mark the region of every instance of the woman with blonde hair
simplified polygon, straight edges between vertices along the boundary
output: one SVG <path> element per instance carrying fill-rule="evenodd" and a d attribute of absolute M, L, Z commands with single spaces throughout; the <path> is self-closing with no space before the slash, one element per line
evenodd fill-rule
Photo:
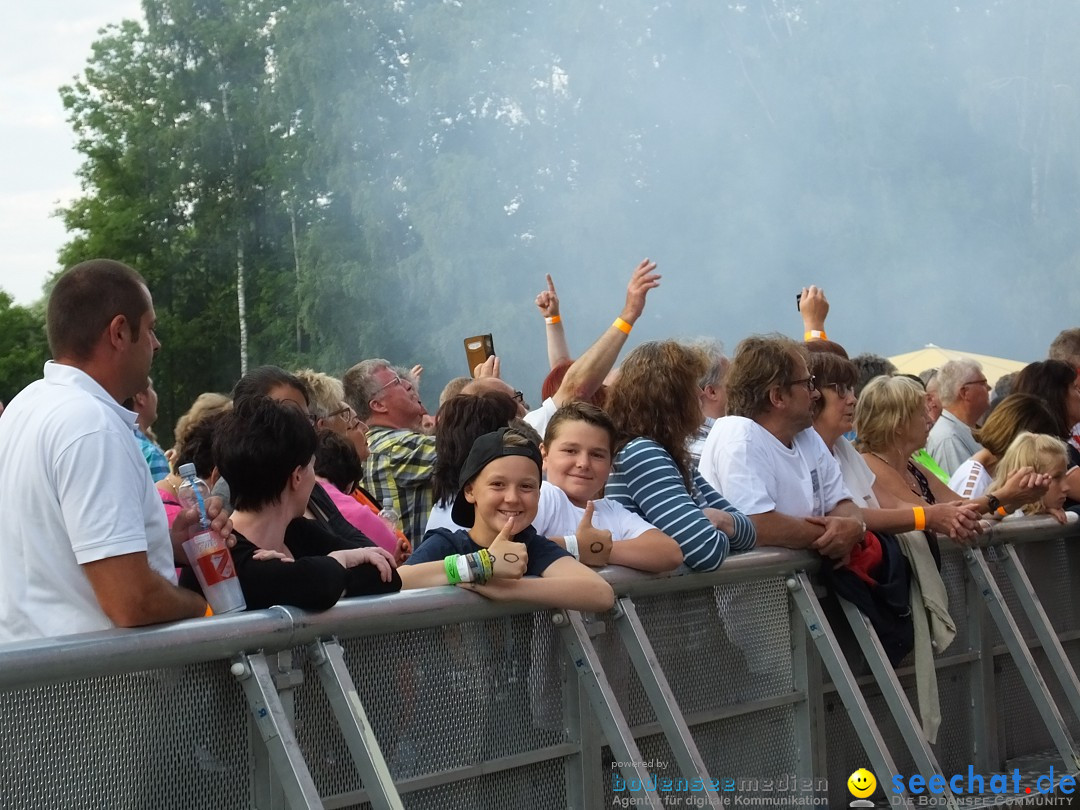
<path fill-rule="evenodd" d="M 1029 515 L 1050 514 L 1060 523 L 1066 523 L 1066 514 L 1063 507 L 1070 493 L 1066 477 L 1068 454 L 1065 442 L 1055 436 L 1022 432 L 1015 438 L 998 464 L 994 480 L 990 487 L 992 493 L 1003 487 L 1010 477 L 1017 470 L 1029 467 L 1050 477 L 1050 483 L 1046 493 L 1042 498 L 1017 510 L 1016 515 Z"/>
<path fill-rule="evenodd" d="M 929 429 L 925 392 L 920 384 L 904 376 L 874 378 L 860 393 L 855 412 L 856 445 L 875 476 L 874 489 L 879 498 L 891 496 L 900 502 L 924 509 L 935 503 L 962 503 L 962 498 L 911 458 L 914 452 L 925 445 Z M 1049 483 L 1049 478 L 1027 466 L 1014 471 L 994 495 L 986 494 L 966 501 L 981 513 L 1004 515 L 1042 497 Z M 926 531 L 935 558 L 939 559 L 935 534 Z M 921 528 L 926 530 L 925 519 Z"/>
<path fill-rule="evenodd" d="M 740 551 L 752 548 L 757 537 L 752 522 L 718 493 L 691 464 L 688 443 L 703 420 L 697 383 L 707 369 L 703 354 L 674 340 L 648 342 L 634 349 L 624 360 L 618 378 L 607 391 L 606 407 L 618 432 L 620 445 L 605 494 L 638 515 L 678 542 L 688 568 L 705 571 L 717 569 L 730 550 Z"/>

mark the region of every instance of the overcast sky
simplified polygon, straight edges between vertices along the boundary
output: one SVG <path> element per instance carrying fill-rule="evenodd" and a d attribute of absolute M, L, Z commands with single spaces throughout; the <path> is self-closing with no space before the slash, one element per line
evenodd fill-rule
<path fill-rule="evenodd" d="M 0 130 L 0 239 L 6 255 L 0 265 L 0 287 L 24 305 L 39 299 L 43 280 L 57 268 L 57 252 L 65 240 L 63 225 L 52 213 L 80 192 L 75 172 L 80 160 L 74 149 L 74 136 L 67 122 L 57 89 L 82 70 L 99 28 L 125 18 L 142 17 L 138 0 L 36 0 L 32 3 L 5 2 L 0 13 L 0 103 L 5 124 Z"/>

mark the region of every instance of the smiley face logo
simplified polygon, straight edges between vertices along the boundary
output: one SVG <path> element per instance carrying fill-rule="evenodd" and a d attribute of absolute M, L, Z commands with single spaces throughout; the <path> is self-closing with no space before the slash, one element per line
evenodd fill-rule
<path fill-rule="evenodd" d="M 864 768 L 860 768 L 851 774 L 847 782 L 849 792 L 854 796 L 858 798 L 866 798 L 873 794 L 877 786 L 876 778 L 873 773 Z"/>

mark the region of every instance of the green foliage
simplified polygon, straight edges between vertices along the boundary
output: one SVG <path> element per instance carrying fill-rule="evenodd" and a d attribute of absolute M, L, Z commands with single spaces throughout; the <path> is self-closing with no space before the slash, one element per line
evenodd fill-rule
<path fill-rule="evenodd" d="M 43 313 L 39 306 L 30 308 L 14 305 L 12 297 L 0 289 L 0 401 L 9 402 L 11 398 L 29 383 L 41 377 L 42 367 L 49 355 Z"/>

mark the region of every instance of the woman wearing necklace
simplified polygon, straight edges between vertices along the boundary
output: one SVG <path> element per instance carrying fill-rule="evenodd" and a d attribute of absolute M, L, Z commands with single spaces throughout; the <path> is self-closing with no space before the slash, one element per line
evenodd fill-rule
<path fill-rule="evenodd" d="M 911 459 L 911 454 L 925 445 L 929 429 L 924 391 L 919 384 L 903 376 L 874 378 L 862 391 L 855 410 L 856 445 L 875 477 L 874 490 L 879 499 L 890 496 L 903 503 L 922 508 L 936 504 L 960 501 L 961 497 Z M 965 502 L 980 512 L 1001 517 L 1041 498 L 1049 484 L 1048 477 L 1026 467 L 1016 471 L 994 495 L 985 494 Z M 935 557 L 939 559 L 936 538 L 931 530 L 926 533 Z"/>
<path fill-rule="evenodd" d="M 810 354 L 809 370 L 816 380 L 821 396 L 814 404 L 814 427 L 839 464 L 845 483 L 854 501 L 862 510 L 868 529 L 876 532 L 895 533 L 925 529 L 944 534 L 963 542 L 979 532 L 978 511 L 975 507 L 965 506 L 957 496 L 931 506 L 912 505 L 911 498 L 901 499 L 888 490 L 874 488 L 875 476 L 865 460 L 843 435 L 852 430 L 856 404 L 855 385 L 859 373 L 851 361 L 837 354 L 817 352 Z"/>

